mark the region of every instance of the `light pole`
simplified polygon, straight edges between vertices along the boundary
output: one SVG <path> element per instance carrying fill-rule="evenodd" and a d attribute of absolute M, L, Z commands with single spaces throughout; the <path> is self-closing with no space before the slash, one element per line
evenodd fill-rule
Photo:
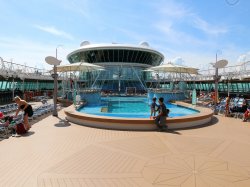
<path fill-rule="evenodd" d="M 215 99 L 214 103 L 215 101 L 215 107 L 217 105 L 218 97 L 218 84 L 220 77 L 218 77 L 218 66 L 217 68 L 214 64 L 215 70 L 215 79 L 214 77 L 215 81 Z M 216 55 L 216 62 L 215 65 L 217 62 L 217 52 Z"/>
<path fill-rule="evenodd" d="M 216 55 L 216 63 L 213 64 L 213 66 L 215 69 L 214 82 L 215 80 L 215 94 L 214 103 L 215 101 L 214 106 L 214 111 L 216 111 L 216 108 L 218 100 L 218 83 L 221 77 L 218 74 L 219 67 L 220 68 L 224 68 L 228 63 L 228 61 L 226 60 L 221 60 L 217 61 L 217 52 Z M 216 112 L 215 113 L 216 115 Z"/>
<path fill-rule="evenodd" d="M 58 84 L 57 77 L 58 79 L 57 68 L 56 66 L 58 66 L 56 65 L 54 65 L 54 74 L 52 74 L 52 76 L 54 79 L 54 86 L 53 99 L 54 105 L 53 116 L 58 116 L 57 109 L 57 98 Z M 58 48 L 64 46 L 60 44 L 58 46 L 57 44 L 56 51 L 56 58 L 58 61 Z M 58 64 L 59 66 L 61 61 L 60 60 L 59 64 Z"/>
<path fill-rule="evenodd" d="M 230 88 L 231 84 L 230 81 L 232 80 L 233 76 L 233 75 L 229 73 L 228 75 L 227 82 L 228 80 L 227 84 L 228 92 L 228 98 L 230 95 Z"/>
<path fill-rule="evenodd" d="M 77 77 L 75 73 L 74 76 L 74 84 L 73 97 L 74 97 L 73 100 L 75 106 L 76 106 L 76 102 L 77 88 Z"/>
<path fill-rule="evenodd" d="M 53 71 L 54 69 L 53 75 L 52 73 L 52 77 L 54 80 L 54 85 L 53 98 L 54 108 L 53 112 L 53 116 L 58 116 L 57 109 L 57 78 L 58 76 L 57 71 L 57 67 L 55 66 L 60 65 L 61 61 L 62 60 L 58 60 L 57 58 L 51 56 L 47 56 L 45 59 L 45 61 L 49 64 L 54 66 Z M 56 49 L 56 57 L 57 55 L 57 47 Z"/>
<path fill-rule="evenodd" d="M 53 72 L 52 77 L 54 80 L 54 85 L 53 98 L 54 108 L 53 112 L 53 116 L 58 116 L 57 109 L 57 78 L 58 76 L 57 72 L 57 68 L 55 64 L 54 66 L 53 70 L 54 68 L 54 74 Z"/>

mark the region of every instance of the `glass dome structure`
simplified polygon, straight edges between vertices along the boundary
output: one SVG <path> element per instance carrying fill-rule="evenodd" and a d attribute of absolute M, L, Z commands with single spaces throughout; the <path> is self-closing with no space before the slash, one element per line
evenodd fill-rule
<path fill-rule="evenodd" d="M 146 89 L 145 82 L 149 73 L 150 72 L 142 71 L 150 67 L 160 65 L 164 60 L 164 55 L 161 53 L 151 48 L 147 42 L 142 42 L 138 45 L 116 44 L 117 43 L 107 44 L 92 44 L 87 41 L 81 43 L 80 48 L 75 50 L 69 54 L 68 54 L 67 58 L 70 63 L 85 62 L 103 66 L 106 70 L 95 74 L 94 76 L 87 72 L 81 74 L 81 81 L 83 82 L 89 80 L 92 76 L 96 79 L 94 87 L 100 88 L 105 92 L 124 93 L 129 91 L 127 90 L 132 90 L 138 93 L 143 93 Z"/>

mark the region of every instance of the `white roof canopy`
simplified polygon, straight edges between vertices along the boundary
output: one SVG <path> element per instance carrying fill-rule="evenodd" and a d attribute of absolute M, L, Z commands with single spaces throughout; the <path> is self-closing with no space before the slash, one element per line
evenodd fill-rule
<path fill-rule="evenodd" d="M 174 64 L 171 63 L 165 64 L 158 66 L 152 67 L 146 70 L 151 70 L 161 72 L 168 73 L 166 72 L 180 73 L 197 74 L 198 74 L 198 69 L 190 67 L 179 65 Z"/>
<path fill-rule="evenodd" d="M 99 71 L 104 70 L 104 67 L 88 63 L 84 62 L 80 62 L 76 63 L 64 65 L 57 66 L 57 72 L 63 72 L 80 71 L 88 72 L 91 71 Z"/>

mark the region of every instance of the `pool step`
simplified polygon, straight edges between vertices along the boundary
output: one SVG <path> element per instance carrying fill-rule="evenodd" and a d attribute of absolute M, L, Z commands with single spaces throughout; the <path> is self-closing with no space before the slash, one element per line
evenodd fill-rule
<path fill-rule="evenodd" d="M 102 107 L 101 110 L 101 112 L 106 112 L 107 114 L 108 110 L 108 107 Z"/>

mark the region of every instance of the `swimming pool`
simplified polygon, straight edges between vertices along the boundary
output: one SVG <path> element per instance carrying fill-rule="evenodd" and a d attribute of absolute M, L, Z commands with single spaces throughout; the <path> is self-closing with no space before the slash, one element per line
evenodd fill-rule
<path fill-rule="evenodd" d="M 148 99 L 144 97 L 105 97 L 107 98 L 102 98 L 102 103 L 99 105 L 88 105 L 81 108 L 77 111 L 84 113 L 96 115 L 101 116 L 122 117 L 129 118 L 149 118 L 150 116 L 150 107 L 148 103 Z M 169 117 L 177 117 L 190 115 L 199 113 L 199 111 L 181 106 L 169 103 L 166 103 L 167 108 L 170 109 Z"/>

